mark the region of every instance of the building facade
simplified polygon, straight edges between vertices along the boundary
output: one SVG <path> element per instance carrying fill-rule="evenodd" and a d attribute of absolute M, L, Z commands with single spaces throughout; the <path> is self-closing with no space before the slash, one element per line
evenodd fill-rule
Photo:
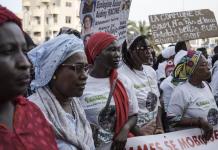
<path fill-rule="evenodd" d="M 79 16 L 80 2 L 82 0 L 22 0 L 22 19 L 24 31 L 25 31 L 31 36 L 35 43 L 39 44 L 57 35 L 61 27 L 68 27 L 76 29 L 80 32 L 81 28 Z"/>

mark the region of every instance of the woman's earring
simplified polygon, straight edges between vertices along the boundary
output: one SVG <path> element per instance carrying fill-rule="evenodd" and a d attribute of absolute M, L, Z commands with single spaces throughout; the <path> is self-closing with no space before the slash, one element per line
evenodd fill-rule
<path fill-rule="evenodd" d="M 56 76 L 54 75 L 52 79 L 55 80 L 56 80 Z"/>

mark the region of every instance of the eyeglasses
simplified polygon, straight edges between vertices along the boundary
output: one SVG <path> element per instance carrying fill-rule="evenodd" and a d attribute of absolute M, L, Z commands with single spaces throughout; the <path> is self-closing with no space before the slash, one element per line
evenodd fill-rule
<path fill-rule="evenodd" d="M 143 51 L 146 50 L 150 50 L 154 49 L 150 46 L 138 46 L 134 49 L 137 50 Z"/>
<path fill-rule="evenodd" d="M 68 67 L 72 70 L 76 72 L 77 73 L 82 73 L 83 72 L 88 73 L 90 66 L 87 64 L 63 64 L 60 66 Z"/>

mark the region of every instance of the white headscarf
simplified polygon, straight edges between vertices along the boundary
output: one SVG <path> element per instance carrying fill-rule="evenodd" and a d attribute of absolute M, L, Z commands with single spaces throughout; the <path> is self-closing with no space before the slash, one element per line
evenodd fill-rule
<path fill-rule="evenodd" d="M 162 56 L 167 59 L 174 55 L 175 55 L 175 46 L 170 46 L 166 48 L 162 51 Z"/>
<path fill-rule="evenodd" d="M 72 34 L 70 35 L 66 34 L 62 34 L 62 35 L 56 37 L 36 47 L 29 52 L 28 53 L 28 57 L 33 65 L 35 73 L 35 77 L 34 79 L 31 83 L 31 87 L 32 89 L 36 89 L 40 87 L 42 87 L 48 84 L 59 65 L 63 63 L 67 58 L 78 52 L 84 52 L 84 48 L 83 41 Z"/>

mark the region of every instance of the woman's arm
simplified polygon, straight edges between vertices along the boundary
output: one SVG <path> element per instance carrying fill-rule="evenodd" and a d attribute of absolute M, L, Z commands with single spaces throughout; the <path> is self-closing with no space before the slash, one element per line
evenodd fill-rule
<path fill-rule="evenodd" d="M 137 119 L 137 115 L 133 115 L 129 117 L 128 120 L 120 131 L 118 135 L 114 138 L 114 143 L 113 141 L 112 148 L 110 149 L 115 150 L 123 150 L 125 147 L 127 140 L 129 131 L 133 131 L 132 130 L 136 125 Z"/>
<path fill-rule="evenodd" d="M 204 119 L 200 118 L 184 118 L 182 119 L 174 125 L 180 127 L 195 127 L 203 129 L 204 132 L 203 137 L 205 141 L 207 141 L 212 137 L 213 133 L 213 127 L 211 125 L 210 126 L 208 122 L 204 121 Z"/>

